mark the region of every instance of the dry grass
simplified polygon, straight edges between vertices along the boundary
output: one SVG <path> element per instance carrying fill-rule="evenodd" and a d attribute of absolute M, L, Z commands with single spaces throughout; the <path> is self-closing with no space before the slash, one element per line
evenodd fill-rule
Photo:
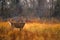
<path fill-rule="evenodd" d="M 60 24 L 49 24 L 41 23 L 43 24 L 39 23 L 36 22 L 35 24 L 35 22 L 33 23 L 26 23 L 22 31 L 21 31 L 16 28 L 12 28 L 8 23 L 9 22 L 0 22 L 0 40 L 60 40 Z"/>

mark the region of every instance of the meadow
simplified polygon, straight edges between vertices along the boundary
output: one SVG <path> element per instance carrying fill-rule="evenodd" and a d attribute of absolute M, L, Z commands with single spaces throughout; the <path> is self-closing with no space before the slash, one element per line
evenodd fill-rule
<path fill-rule="evenodd" d="M 23 29 L 20 31 L 19 28 L 14 28 L 9 24 L 7 23 L 9 22 L 0 22 L 0 40 L 60 40 L 60 23 L 54 23 L 56 24 L 52 23 L 53 24 L 45 23 L 35 22 L 29 23 L 31 22 L 26 23 Z"/>

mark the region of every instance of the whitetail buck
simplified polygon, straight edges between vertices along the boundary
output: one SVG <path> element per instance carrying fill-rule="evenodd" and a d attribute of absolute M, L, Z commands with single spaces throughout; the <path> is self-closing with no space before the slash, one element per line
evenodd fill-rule
<path fill-rule="evenodd" d="M 25 24 L 26 23 L 15 23 L 11 22 L 11 25 L 16 28 L 20 28 L 20 32 L 22 30 Z"/>

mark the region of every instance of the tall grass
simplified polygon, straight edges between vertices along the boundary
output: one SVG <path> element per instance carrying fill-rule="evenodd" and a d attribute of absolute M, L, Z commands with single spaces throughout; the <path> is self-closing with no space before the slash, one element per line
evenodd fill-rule
<path fill-rule="evenodd" d="M 33 32 L 26 30 L 19 31 L 21 30 L 8 29 L 5 27 L 1 26 L 0 29 L 0 40 L 60 40 L 60 28 L 59 27 L 53 28 L 49 28 L 39 31 L 41 30 L 37 31 L 36 30 Z"/>

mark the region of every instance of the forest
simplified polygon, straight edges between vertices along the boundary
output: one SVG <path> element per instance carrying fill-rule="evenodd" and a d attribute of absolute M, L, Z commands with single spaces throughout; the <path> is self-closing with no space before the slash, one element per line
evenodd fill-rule
<path fill-rule="evenodd" d="M 44 18 L 49 18 L 53 17 L 58 18 L 60 17 L 60 1 L 58 0 L 0 0 L 0 17 L 3 19 L 13 18 L 17 17 L 21 17 L 22 16 L 27 19 L 34 18 L 41 18 L 46 17 Z"/>

